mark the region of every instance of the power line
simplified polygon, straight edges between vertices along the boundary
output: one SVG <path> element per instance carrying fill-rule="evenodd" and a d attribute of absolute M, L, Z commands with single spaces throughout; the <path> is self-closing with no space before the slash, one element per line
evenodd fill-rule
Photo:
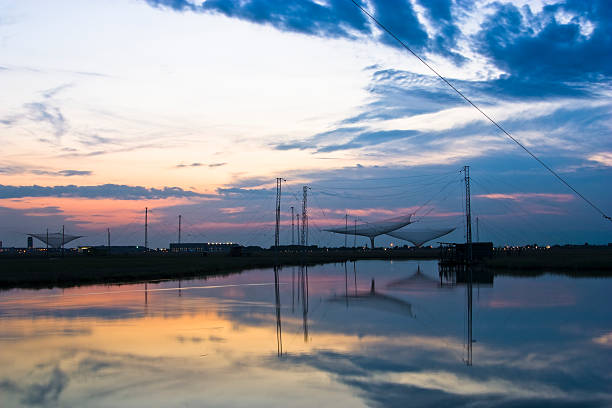
<path fill-rule="evenodd" d="M 578 191 L 556 172 L 540 159 L 519 141 L 515 138 L 498 123 L 487 114 L 468 98 L 443 76 L 439 73 L 400 39 L 389 29 L 379 21 L 359 4 L 354 0 L 349 0 L 382 29 L 386 32 L 404 48 L 407 50 L 430 70 L 461 97 L 479 112 L 496 127 L 539 163 L 560 181 L 573 191 L 579 197 L 583 200 L 599 213 L 606 219 L 612 222 L 612 218 L 605 213 L 597 206 Z"/>

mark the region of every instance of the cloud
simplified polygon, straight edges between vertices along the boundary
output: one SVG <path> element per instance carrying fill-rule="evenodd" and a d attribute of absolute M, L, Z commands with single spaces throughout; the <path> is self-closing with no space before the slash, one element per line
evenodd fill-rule
<path fill-rule="evenodd" d="M 201 167 L 206 166 L 210 168 L 221 167 L 227 165 L 227 163 L 225 162 L 214 163 L 206 164 L 198 162 L 193 162 L 195 163 L 188 164 L 184 164 L 182 163 L 175 166 L 176 168 L 197 167 Z"/>
<path fill-rule="evenodd" d="M 62 170 L 57 173 L 61 175 L 68 177 L 75 176 L 88 176 L 92 174 L 92 171 L 76 170 Z"/>
<path fill-rule="evenodd" d="M 239 2 L 232 0 L 209 0 L 197 3 L 186 0 L 145 0 L 149 5 L 159 8 L 167 8 L 183 12 L 187 11 L 218 14 L 251 22 L 257 24 L 270 25 L 280 30 L 329 38 L 356 38 L 377 35 L 382 43 L 394 47 L 398 47 L 397 42 L 384 33 L 380 33 L 369 20 L 365 14 L 348 0 L 329 0 L 325 2 L 310 0 L 304 0 L 297 2 L 288 2 L 284 0 L 248 0 Z M 447 0 L 431 6 L 428 2 L 421 2 L 428 18 L 444 26 L 434 36 L 430 38 L 411 1 L 407 0 L 400 0 L 393 2 L 382 0 L 359 1 L 358 2 L 401 39 L 420 51 L 426 49 L 436 50 L 460 62 L 464 58 L 450 50 L 455 46 L 460 32 L 452 20 L 450 11 L 451 2 Z"/>
<path fill-rule="evenodd" d="M 45 90 L 41 92 L 43 98 L 42 100 L 30 102 L 23 105 L 23 112 L 19 114 L 14 115 L 0 119 L 0 123 L 9 126 L 13 126 L 25 119 L 32 121 L 50 125 L 56 138 L 60 138 L 67 133 L 69 127 L 67 120 L 58 106 L 54 103 L 53 98 L 61 92 L 73 86 L 72 84 L 64 84 L 53 88 Z"/>
<path fill-rule="evenodd" d="M 27 173 L 36 175 L 59 176 L 65 177 L 80 176 L 88 176 L 93 174 L 93 172 L 88 170 L 78 170 L 70 169 L 55 171 L 57 170 L 52 170 L 29 168 L 24 166 L 16 165 L 7 165 L 9 166 L 0 167 L 0 174 L 10 175 L 19 174 L 25 174 Z"/>
<path fill-rule="evenodd" d="M 106 198 L 122 200 L 153 199 L 173 198 L 210 197 L 211 195 L 198 193 L 177 187 L 149 188 L 138 186 L 132 186 L 112 184 L 103 184 L 105 185 L 85 186 L 68 185 L 60 186 L 40 186 L 36 185 L 28 186 L 22 186 L 0 185 L 0 199 L 31 197 L 70 197 L 93 198 Z"/>
<path fill-rule="evenodd" d="M 601 152 L 592 155 L 588 157 L 588 160 L 593 161 L 594 161 L 608 167 L 612 167 L 612 152 Z"/>
<path fill-rule="evenodd" d="M 48 405 L 54 403 L 56 403 L 61 393 L 67 385 L 69 380 L 68 375 L 61 370 L 57 365 L 51 372 L 47 381 L 32 384 L 24 388 L 24 394 L 22 400 L 23 403 L 29 405 Z"/>
<path fill-rule="evenodd" d="M 23 105 L 26 109 L 28 119 L 38 122 L 41 122 L 50 124 L 54 130 L 55 136 L 59 138 L 67 132 L 67 121 L 59 108 L 45 102 L 33 102 Z"/>
<path fill-rule="evenodd" d="M 368 33 L 370 28 L 363 14 L 352 4 L 345 0 L 330 0 L 324 4 L 309 0 L 305 0 L 297 2 L 289 2 L 282 0 L 250 0 L 239 2 L 231 0 L 208 0 L 198 5 L 186 0 L 146 0 L 151 6 L 169 8 L 179 11 L 188 11 L 214 13 L 255 23 L 271 25 L 281 30 L 328 37 L 354 37 L 354 33 Z"/>
<path fill-rule="evenodd" d="M 542 11 L 536 14 L 527 6 L 520 8 L 508 3 L 494 3 L 495 11 L 484 21 L 481 31 L 474 37 L 478 42 L 478 50 L 511 76 L 521 78 L 569 81 L 588 81 L 612 77 L 612 54 L 607 50 L 612 49 L 612 38 L 609 34 L 612 20 L 612 11 L 607 0 L 582 1 L 576 0 L 570 0 L 543 7 Z M 589 26 L 592 30 L 584 30 Z"/>
<path fill-rule="evenodd" d="M 555 202 L 563 203 L 571 201 L 575 199 L 575 196 L 568 194 L 539 193 L 491 193 L 489 194 L 482 194 L 476 195 L 473 197 L 495 200 L 525 201 L 531 199 L 543 199 Z"/>

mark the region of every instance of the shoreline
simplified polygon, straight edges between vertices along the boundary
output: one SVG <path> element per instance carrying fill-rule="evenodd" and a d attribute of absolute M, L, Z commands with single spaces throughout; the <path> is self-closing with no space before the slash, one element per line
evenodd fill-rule
<path fill-rule="evenodd" d="M 0 290 L 19 288 L 27 289 L 62 288 L 100 284 L 126 284 L 173 279 L 202 278 L 227 275 L 253 269 L 307 265 L 315 265 L 360 260 L 439 260 L 439 248 L 407 249 L 399 248 L 391 250 L 378 249 L 370 250 L 339 249 L 310 251 L 305 253 L 297 252 L 281 252 L 277 256 L 271 251 L 235 257 L 224 255 L 211 255 L 207 256 L 186 254 L 154 253 L 138 255 L 110 256 L 72 255 L 64 257 L 0 257 Z M 500 253 L 479 263 L 478 267 L 490 270 L 494 275 L 531 276 L 553 273 L 577 277 L 612 276 L 612 247 L 579 247 L 565 248 L 564 247 L 514 254 Z"/>

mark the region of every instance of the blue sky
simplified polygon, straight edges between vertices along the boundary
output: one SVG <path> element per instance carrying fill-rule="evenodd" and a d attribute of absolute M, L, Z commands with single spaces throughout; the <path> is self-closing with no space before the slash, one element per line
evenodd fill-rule
<path fill-rule="evenodd" d="M 474 217 L 478 216 L 480 237 L 501 244 L 612 243 L 612 224 L 582 201 L 470 107 L 405 50 L 369 21 L 350 1 L 113 0 L 104 2 L 0 0 L 0 137 L 3 155 L 0 164 L 0 238 L 5 245 L 24 245 L 26 232 L 60 229 L 64 223 L 72 233 L 86 235 L 82 243 L 103 243 L 109 227 L 117 244 L 141 243 L 144 206 L 151 208 L 151 242 L 160 248 L 175 239 L 178 213 L 184 216 L 185 241 L 230 241 L 268 246 L 273 242 L 274 178 L 284 177 L 282 242 L 290 242 L 290 206 L 300 207 L 302 185 L 309 184 L 312 244 L 341 245 L 345 240 L 320 231 L 327 226 L 343 225 L 346 212 L 351 222 L 371 221 L 414 211 L 421 227 L 458 227 L 449 239 L 463 240 L 461 166 L 471 166 Z M 369 1 L 359 3 L 608 215 L 612 211 L 609 179 L 612 174 L 611 93 L 612 6 L 607 1 Z M 377 244 L 403 243 L 381 237 Z"/>

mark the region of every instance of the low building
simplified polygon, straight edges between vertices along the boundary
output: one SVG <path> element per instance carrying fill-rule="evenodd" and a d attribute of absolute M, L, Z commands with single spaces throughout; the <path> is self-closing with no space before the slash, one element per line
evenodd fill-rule
<path fill-rule="evenodd" d="M 77 251 L 80 253 L 96 255 L 127 255 L 140 254 L 145 252 L 145 246 L 111 246 L 100 245 L 96 246 L 80 246 Z"/>
<path fill-rule="evenodd" d="M 170 243 L 169 250 L 172 253 L 220 253 L 229 254 L 233 248 L 241 247 L 235 243 Z"/>

